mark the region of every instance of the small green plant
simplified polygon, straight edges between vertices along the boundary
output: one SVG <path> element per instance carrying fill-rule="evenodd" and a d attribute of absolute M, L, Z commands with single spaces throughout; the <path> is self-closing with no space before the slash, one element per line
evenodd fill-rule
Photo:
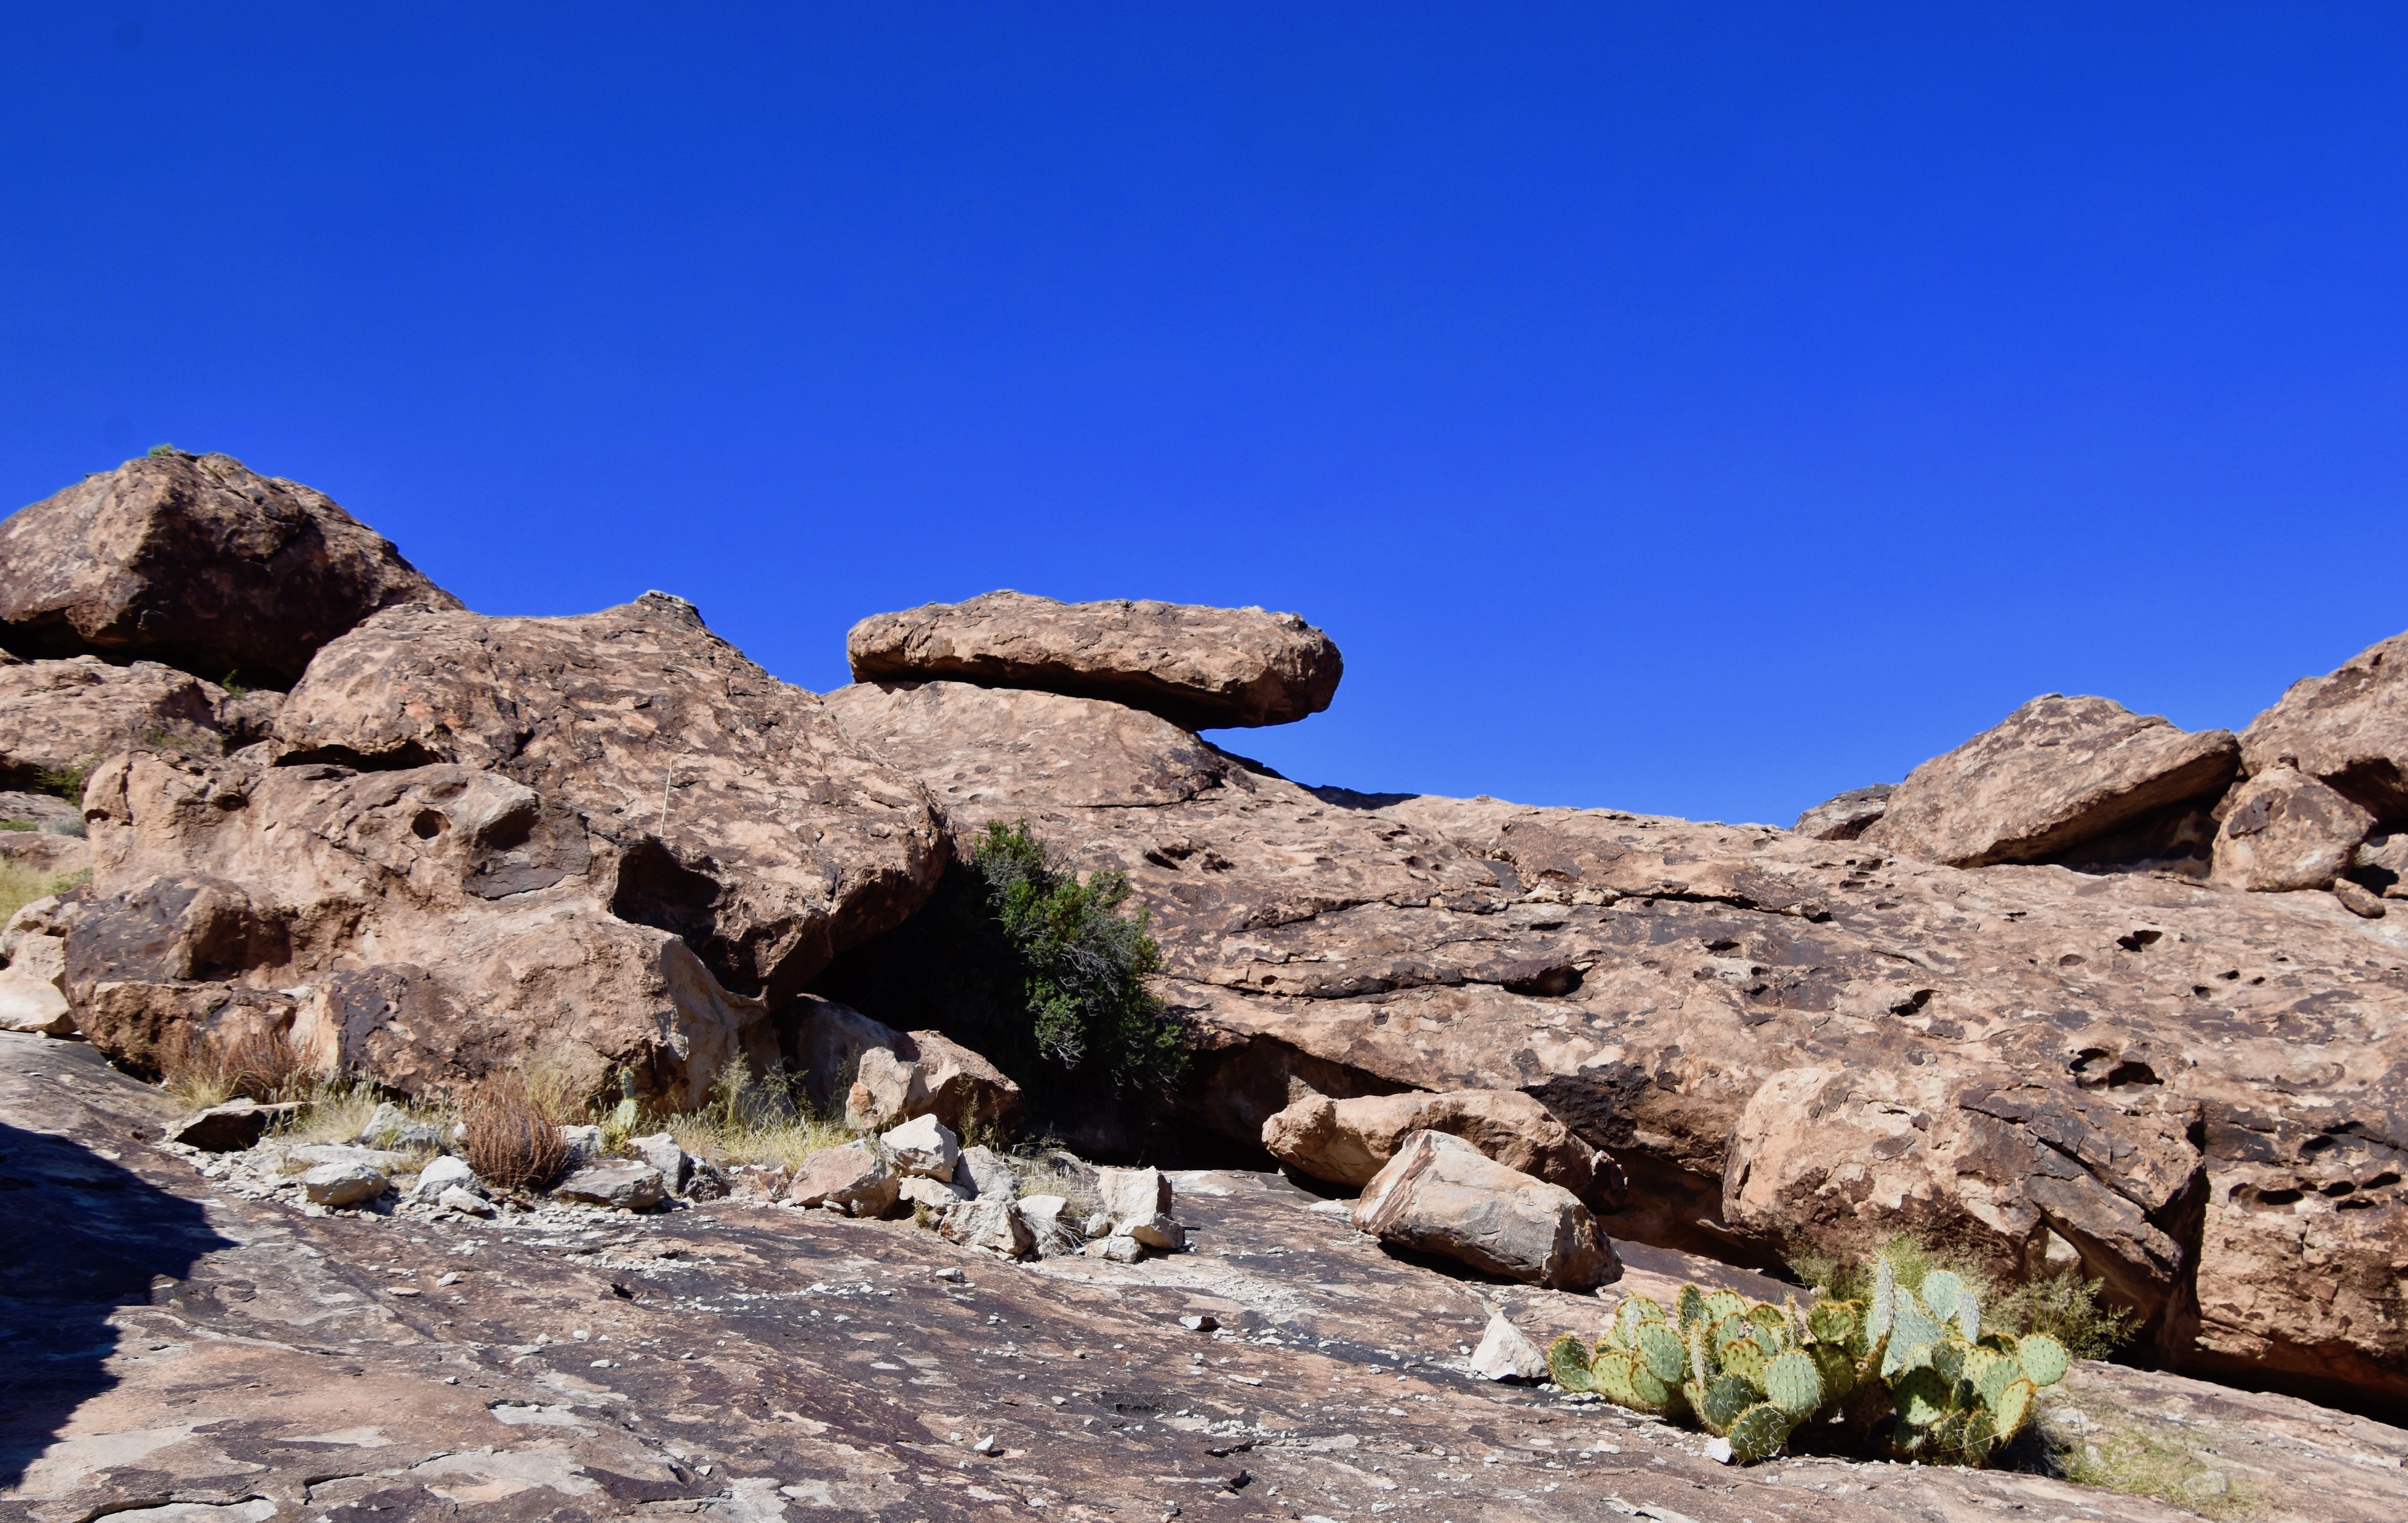
<path fill-rule="evenodd" d="M 740 1057 L 722 1069 L 705 1103 L 695 1112 L 661 1118 L 664 1125 L 687 1153 L 724 1165 L 768 1164 L 795 1170 L 812 1155 L 853 1140 L 856 1134 L 838 1122 L 813 1111 L 801 1077 L 776 1064 L 760 1074 Z"/>
<path fill-rule="evenodd" d="M 241 699 L 250 696 L 251 689 L 238 682 L 236 670 L 231 668 L 219 684 L 231 698 Z"/>
<path fill-rule="evenodd" d="M 152 458 L 182 457 L 187 453 L 170 443 L 162 443 L 152 446 L 148 452 L 148 455 Z"/>
<path fill-rule="evenodd" d="M 49 897 L 64 893 L 90 882 L 91 874 L 89 869 L 64 875 L 45 872 L 25 864 L 0 857 L 0 927 L 25 905 Z"/>
<path fill-rule="evenodd" d="M 1870 1295 L 1874 1258 L 1888 1260 L 1897 1283 L 1918 1291 L 1928 1272 L 1944 1269 L 1972 1289 L 1984 1305 L 1985 1321 L 1991 1329 L 2014 1334 L 2044 1330 L 2063 1343 L 2075 1358 L 2107 1358 L 2133 1339 L 2141 1318 L 2102 1300 L 2103 1281 L 2085 1279 L 2074 1270 L 2000 1289 L 1968 1258 L 1946 1250 L 1915 1234 L 1900 1232 L 1879 1243 L 1873 1254 L 1854 1259 L 1809 1253 L 1791 1257 L 1790 1268 L 1818 1294 L 1832 1299 L 1866 1299 Z"/>
<path fill-rule="evenodd" d="M 1886 1257 L 1873 1260 L 1870 1300 L 1817 1300 L 1807 1308 L 1750 1301 L 1731 1291 L 1684 1286 L 1670 1311 L 1645 1295 L 1625 1298 L 1601 1339 L 1591 1347 L 1567 1336 L 1549 1350 L 1550 1372 L 1564 1389 L 1594 1392 L 1619 1405 L 1692 1422 L 1728 1443 L 1733 1459 L 1748 1464 L 1780 1454 L 1802 1429 L 1819 1446 L 1884 1454 L 1888 1458 L 1980 1465 L 2029 1423 L 2036 1390 L 2062 1379 L 2069 1364 L 2064 1345 L 2048 1334 L 1984 1333 L 1979 1298 L 1950 1271 L 1931 1270 L 1918 1293 L 1901 1286 Z"/>
<path fill-rule="evenodd" d="M 36 791 L 63 798 L 80 805 L 89 769 L 82 764 L 70 764 L 60 769 L 39 770 L 35 777 Z"/>
<path fill-rule="evenodd" d="M 37 829 L 36 822 L 21 819 L 0 819 L 0 831 L 23 832 L 30 832 Z"/>

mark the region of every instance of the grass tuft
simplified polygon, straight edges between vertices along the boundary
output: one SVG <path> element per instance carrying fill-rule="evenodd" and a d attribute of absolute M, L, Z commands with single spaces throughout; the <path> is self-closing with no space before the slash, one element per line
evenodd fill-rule
<path fill-rule="evenodd" d="M 470 1089 L 462 1107 L 463 1154 L 480 1180 L 496 1188 L 508 1190 L 544 1186 L 558 1179 L 569 1161 L 569 1149 L 559 1134 L 556 1109 L 561 1097 L 522 1070 L 503 1070 L 488 1075 Z"/>
<path fill-rule="evenodd" d="M 20 909 L 39 899 L 66 892 L 89 883 L 91 876 L 89 869 L 63 875 L 45 872 L 24 864 L 0 858 L 0 926 L 4 926 Z"/>
<path fill-rule="evenodd" d="M 767 1164 L 796 1170 L 810 1156 L 853 1141 L 857 1134 L 834 1118 L 821 1115 L 810 1106 L 800 1077 L 774 1065 L 767 1074 L 756 1074 L 749 1063 L 739 1058 L 722 1070 L 704 1107 L 693 1113 L 659 1118 L 686 1152 L 722 1165 Z"/>
<path fill-rule="evenodd" d="M 165 1088 L 182 1103 L 196 1111 L 241 1098 L 263 1102 L 298 1097 L 295 1091 L 306 1086 L 308 1056 L 282 1033 L 249 1032 L 230 1042 L 210 1042 L 181 1025 L 171 1027 L 158 1042 L 154 1056 Z"/>
<path fill-rule="evenodd" d="M 1945 1268 L 1961 1277 L 1981 1300 L 1984 1329 L 2017 1335 L 2039 1331 L 2055 1335 L 2075 1358 L 2105 1359 L 2132 1340 L 2140 1319 L 2128 1311 L 2108 1305 L 2100 1298 L 2103 1281 L 2083 1279 L 2076 1270 L 2003 1288 L 1972 1261 L 1911 1232 L 1895 1233 L 1867 1255 L 1835 1256 L 1809 1252 L 1791 1257 L 1789 1266 L 1804 1283 L 1834 1299 L 1870 1299 L 1871 1254 L 1887 1255 L 1901 1286 L 1918 1291 L 1928 1272 Z"/>

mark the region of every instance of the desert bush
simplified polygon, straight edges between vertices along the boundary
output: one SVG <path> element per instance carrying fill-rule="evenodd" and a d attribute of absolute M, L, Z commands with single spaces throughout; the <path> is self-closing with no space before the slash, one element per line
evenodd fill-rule
<path fill-rule="evenodd" d="M 462 1153 L 480 1180 L 494 1187 L 509 1190 L 545 1186 L 562 1175 L 570 1156 L 554 1115 L 555 1098 L 550 1097 L 521 1070 L 502 1070 L 487 1075 L 469 1090 L 462 1104 Z"/>
<path fill-rule="evenodd" d="M 283 1032 L 251 1031 L 228 1041 L 212 1041 L 185 1026 L 176 1026 L 164 1034 L 153 1051 L 165 1087 L 185 1104 L 198 1110 L 240 1098 L 266 1103 L 292 1097 L 289 1093 L 305 1083 L 310 1067 L 307 1054 Z"/>
<path fill-rule="evenodd" d="M 1184 1032 L 1148 987 L 1162 960 L 1144 908 L 1128 912 L 1129 887 L 1125 874 L 1107 869 L 1081 877 L 1034 836 L 1025 820 L 1010 826 L 991 822 L 966 855 L 949 867 L 929 904 L 904 926 L 840 960 L 815 989 L 899 1027 L 934 1027 L 980 1052 L 1014 1078 L 1039 1109 L 1066 1113 L 1163 1089 L 1178 1080 L 1188 1059 Z"/>

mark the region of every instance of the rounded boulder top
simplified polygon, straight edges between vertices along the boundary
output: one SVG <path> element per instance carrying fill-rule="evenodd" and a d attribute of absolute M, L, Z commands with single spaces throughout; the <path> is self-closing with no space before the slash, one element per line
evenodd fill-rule
<path fill-rule="evenodd" d="M 1343 670 L 1340 652 L 1326 634 L 1292 613 L 1135 600 L 1068 603 L 1006 590 L 954 604 L 936 604 L 867 618 L 851 629 L 846 645 L 853 676 L 864 682 L 952 681 L 1110 700 L 1152 712 L 1187 729 L 1259 726 L 1294 722 L 1328 707 Z"/>

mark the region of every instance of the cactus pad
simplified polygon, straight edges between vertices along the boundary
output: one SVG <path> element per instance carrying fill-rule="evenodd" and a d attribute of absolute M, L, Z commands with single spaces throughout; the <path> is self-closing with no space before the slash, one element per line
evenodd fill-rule
<path fill-rule="evenodd" d="M 1945 1336 L 1940 1325 L 1928 1316 L 1912 1293 L 1897 1291 L 1888 1347 L 1881 1369 L 1885 1377 L 1928 1362 L 1928 1347 Z"/>
<path fill-rule="evenodd" d="M 1928 1367 L 1913 1370 L 1893 1384 L 1893 1397 L 1900 1420 L 1914 1428 L 1929 1429 L 1942 1422 L 1952 1412 L 1949 1385 Z"/>
<path fill-rule="evenodd" d="M 1724 1316 L 1713 1325 L 1709 1345 L 1718 1358 L 1724 1351 L 1735 1343 L 1753 1340 L 1756 1330 L 1755 1325 L 1741 1315 Z"/>
<path fill-rule="evenodd" d="M 1806 1310 L 1805 1320 L 1808 1330 L 1816 1343 L 1833 1344 L 1845 1344 L 1858 1327 L 1860 1308 L 1856 1301 L 1817 1300 Z"/>
<path fill-rule="evenodd" d="M 1750 1307 L 1744 1316 L 1758 1329 L 1757 1340 L 1769 1348 L 1781 1348 L 1793 1341 L 1790 1316 L 1783 1308 L 1765 1301 Z"/>
<path fill-rule="evenodd" d="M 1656 1379 L 1667 1386 L 1678 1385 L 1687 1372 L 1688 1354 L 1682 1338 L 1664 1323 L 1646 1323 L 1640 1329 L 1637 1339 L 1637 1351 Z"/>
<path fill-rule="evenodd" d="M 1874 1258 L 1874 1285 L 1870 1306 L 1865 1319 L 1864 1329 L 1868 1343 L 1877 1342 L 1889 1334 L 1892 1330 L 1899 1295 L 1896 1285 L 1894 1270 L 1886 1255 Z"/>
<path fill-rule="evenodd" d="M 1727 1438 L 1734 1459 L 1742 1464 L 1757 1463 L 1781 1453 L 1792 1427 L 1791 1419 L 1770 1402 L 1758 1402 L 1743 1410 L 1730 1424 Z"/>
<path fill-rule="evenodd" d="M 1722 1374 L 1703 1387 L 1702 1393 L 1692 1398 L 1701 1418 L 1709 1429 L 1718 1434 L 1727 1433 L 1731 1423 L 1743 1412 L 1759 1401 L 1759 1393 L 1752 1383 L 1735 1374 Z"/>
<path fill-rule="evenodd" d="M 1703 1304 L 1711 1319 L 1717 1322 L 1726 1317 L 1743 1316 L 1749 1304 L 1743 1297 L 1726 1289 L 1717 1289 L 1706 1295 Z"/>
<path fill-rule="evenodd" d="M 2069 1369 L 2070 1359 L 2064 1345 L 2053 1336 L 2043 1332 L 2035 1332 L 2021 1338 L 2016 1357 L 2024 1372 L 2036 1387 L 2054 1385 L 2063 1378 Z"/>
<path fill-rule="evenodd" d="M 1931 1344 L 1930 1366 L 1952 1385 L 1963 1376 L 1968 1357 L 1972 1351 L 1971 1345 L 1953 1337 L 1944 1337 Z"/>
<path fill-rule="evenodd" d="M 1758 1380 L 1770 1402 L 1792 1420 L 1802 1419 L 1823 1403 L 1824 1384 L 1815 1360 L 1804 1352 L 1792 1349 L 1769 1361 Z"/>
<path fill-rule="evenodd" d="M 1827 1344 L 1818 1344 L 1804 1352 L 1811 1356 L 1820 1377 L 1826 1400 L 1836 1401 L 1843 1398 L 1856 1387 L 1856 1368 L 1854 1360 L 1841 1348 Z"/>
<path fill-rule="evenodd" d="M 1578 1339 L 1566 1334 L 1555 1342 L 1547 1351 L 1547 1363 L 1550 1374 L 1557 1386 L 1569 1392 L 1585 1392 L 1597 1389 L 1589 1374 L 1593 1358 Z"/>
<path fill-rule="evenodd" d="M 1985 1404 L 1994 1405 L 2007 1383 L 2024 1376 L 2019 1362 L 1985 1345 L 1974 1348 L 1966 1356 L 1962 1375 Z"/>
<path fill-rule="evenodd" d="M 1676 1317 L 1679 1328 L 1684 1333 L 1706 1318 L 1704 1295 L 1692 1285 L 1684 1285 L 1676 1299 Z"/>
<path fill-rule="evenodd" d="M 1633 1376 L 1639 1363 L 1636 1355 L 1618 1350 L 1602 1353 L 1594 1361 L 1588 1373 L 1590 1387 L 1610 1401 L 1626 1408 L 1645 1409 L 1647 1404 L 1641 1401 Z"/>
<path fill-rule="evenodd" d="M 2022 1428 L 2029 1416 L 2035 1392 L 2029 1381 L 2019 1379 L 2010 1383 L 2001 1392 L 2000 1399 L 1989 1406 L 1993 1423 L 1998 1436 L 2002 1439 L 2011 1438 Z"/>
<path fill-rule="evenodd" d="M 1741 1376 L 1760 1389 L 1763 1374 L 1770 1360 L 1770 1357 L 1763 1345 L 1752 1340 L 1741 1339 L 1726 1346 L 1719 1357 L 1720 1368 L 1725 1372 Z"/>
<path fill-rule="evenodd" d="M 1935 1269 L 1927 1272 L 1920 1288 L 1919 1299 L 1934 1319 L 1945 1322 L 1954 1318 L 1959 1295 L 1964 1291 L 1964 1284 L 1959 1276 L 1945 1269 Z"/>

